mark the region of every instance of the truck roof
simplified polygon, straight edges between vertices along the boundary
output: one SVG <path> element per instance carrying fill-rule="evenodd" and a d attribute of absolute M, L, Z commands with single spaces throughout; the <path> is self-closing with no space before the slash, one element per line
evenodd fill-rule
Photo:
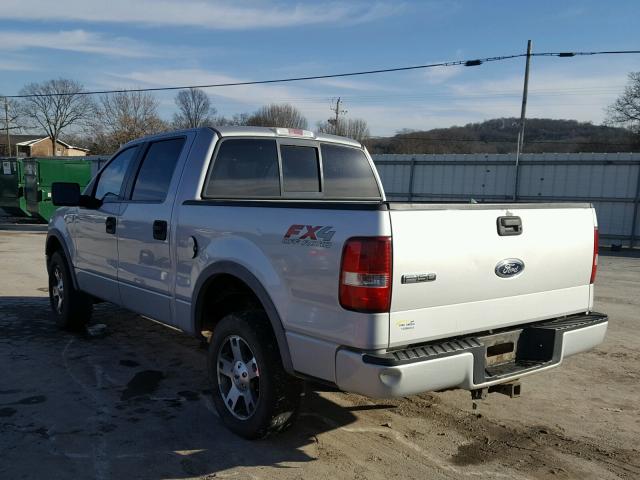
<path fill-rule="evenodd" d="M 287 134 L 286 130 L 297 131 L 302 131 L 297 129 L 245 126 L 215 126 L 211 128 L 223 137 L 240 136 L 280 137 L 289 137 L 298 138 L 300 134 Z M 311 137 L 305 136 L 305 138 L 335 143 L 339 143 L 356 147 L 361 148 L 361 144 L 355 140 L 345 137 L 327 134 L 303 131 L 314 135 Z M 284 132 L 279 132 L 279 130 Z"/>
<path fill-rule="evenodd" d="M 173 135 L 177 132 L 212 130 L 222 137 L 246 136 L 282 138 L 285 137 L 306 139 L 341 144 L 355 147 L 362 148 L 361 144 L 355 140 L 345 137 L 327 134 L 313 132 L 305 130 L 284 128 L 266 127 L 242 126 L 215 126 L 169 131 L 143 137 L 130 141 L 125 145 L 131 145 L 146 141 L 158 139 Z"/>

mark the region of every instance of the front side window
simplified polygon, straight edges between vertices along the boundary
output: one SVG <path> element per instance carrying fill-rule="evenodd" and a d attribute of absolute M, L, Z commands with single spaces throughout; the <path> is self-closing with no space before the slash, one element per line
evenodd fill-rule
<path fill-rule="evenodd" d="M 206 197 L 240 198 L 275 197 L 280 196 L 280 187 L 277 146 L 275 140 L 265 139 L 229 139 L 223 141 L 214 160 L 212 170 L 204 192 Z"/>
<path fill-rule="evenodd" d="M 148 149 L 144 158 L 136 179 L 131 198 L 132 200 L 141 201 L 164 201 L 178 160 L 185 142 L 185 138 L 175 138 L 173 139 L 163 140 L 152 143 Z"/>
<path fill-rule="evenodd" d="M 319 167 L 317 149 L 314 147 L 287 145 L 281 145 L 280 153 L 281 152 L 283 175 L 283 188 L 285 192 L 303 192 L 308 193 L 320 191 Z"/>
<path fill-rule="evenodd" d="M 324 182 L 323 186 L 325 198 L 347 199 L 372 198 L 379 199 L 381 195 L 373 171 L 367 158 L 362 150 L 355 148 L 324 144 L 321 147 Z"/>
<path fill-rule="evenodd" d="M 95 198 L 100 200 L 115 199 L 119 197 L 125 175 L 129 166 L 136 155 L 138 147 L 136 146 L 123 151 L 113 158 L 100 174 L 95 191 Z"/>

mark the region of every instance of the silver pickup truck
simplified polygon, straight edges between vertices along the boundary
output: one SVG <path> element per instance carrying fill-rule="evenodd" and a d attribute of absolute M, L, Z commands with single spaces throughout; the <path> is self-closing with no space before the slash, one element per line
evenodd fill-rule
<path fill-rule="evenodd" d="M 77 184 L 53 184 L 53 203 L 61 206 L 49 223 L 46 251 L 52 312 L 60 327 L 76 329 L 87 325 L 94 302 L 104 300 L 209 341 L 207 367 L 217 411 L 230 430 L 249 438 L 261 437 L 289 426 L 297 416 L 303 380 L 320 381 L 342 390 L 375 397 L 390 397 L 455 388 L 468 389 L 478 399 L 491 390 L 517 392 L 521 377 L 558 366 L 565 357 L 587 350 L 604 341 L 608 317 L 592 311 L 598 252 L 598 232 L 594 209 L 588 204 L 471 204 L 389 203 L 367 150 L 350 139 L 285 128 L 224 127 L 184 130 L 136 140 L 121 148 L 81 193 Z"/>

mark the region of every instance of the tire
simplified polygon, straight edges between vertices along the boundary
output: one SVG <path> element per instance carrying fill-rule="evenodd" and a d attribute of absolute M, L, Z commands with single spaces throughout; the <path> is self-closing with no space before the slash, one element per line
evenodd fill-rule
<path fill-rule="evenodd" d="M 247 439 L 263 438 L 271 434 L 285 430 L 295 422 L 299 411 L 302 392 L 302 382 L 286 373 L 283 367 L 276 339 L 265 313 L 260 311 L 232 313 L 223 318 L 215 327 L 208 351 L 208 371 L 215 407 L 224 424 L 233 432 Z"/>
<path fill-rule="evenodd" d="M 93 307 L 93 303 L 91 297 L 75 289 L 70 275 L 69 268 L 64 256 L 58 251 L 52 254 L 48 267 L 49 281 L 49 296 L 52 313 L 57 325 L 61 328 L 69 330 L 78 331 L 85 327 L 91 317 Z"/>

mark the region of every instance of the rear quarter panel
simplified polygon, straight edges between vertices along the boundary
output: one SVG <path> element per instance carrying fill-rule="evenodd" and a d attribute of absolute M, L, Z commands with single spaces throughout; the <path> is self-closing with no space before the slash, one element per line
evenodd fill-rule
<path fill-rule="evenodd" d="M 177 239 L 178 253 L 176 299 L 181 302 L 191 302 L 192 290 L 201 273 L 207 266 L 223 261 L 231 261 L 246 268 L 257 278 L 269 294 L 287 332 L 310 336 L 336 344 L 368 349 L 385 348 L 388 344 L 388 314 L 363 314 L 345 310 L 340 306 L 338 297 L 339 275 L 342 250 L 345 240 L 353 236 L 374 235 L 390 235 L 388 212 L 376 210 L 355 210 L 271 207 L 232 205 L 212 205 L 205 202 L 180 206 Z M 330 227 L 330 231 L 335 232 L 328 241 L 301 239 L 309 228 Z M 191 259 L 190 236 L 196 239 L 200 252 L 195 260 Z M 300 225 L 299 233 L 285 237 L 292 225 Z"/>

